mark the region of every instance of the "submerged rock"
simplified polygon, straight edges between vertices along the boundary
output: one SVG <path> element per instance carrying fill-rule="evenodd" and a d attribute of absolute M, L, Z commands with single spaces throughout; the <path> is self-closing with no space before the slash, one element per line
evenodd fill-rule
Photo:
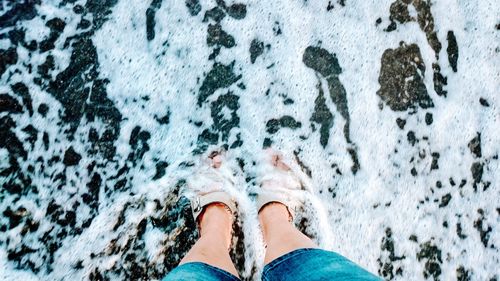
<path fill-rule="evenodd" d="M 302 126 L 301 122 L 296 121 L 293 117 L 286 115 L 278 119 L 273 119 L 269 120 L 266 124 L 266 130 L 268 133 L 273 134 L 278 132 L 280 128 L 285 128 L 296 129 L 301 127 Z"/>
<path fill-rule="evenodd" d="M 186 0 L 185 3 L 186 7 L 187 7 L 189 12 L 191 16 L 195 16 L 201 11 L 201 7 L 202 8 L 199 0 Z"/>
<path fill-rule="evenodd" d="M 233 71 L 234 66 L 234 62 L 228 65 L 224 65 L 219 63 L 215 63 L 212 68 L 203 81 L 201 86 L 199 90 L 198 101 L 197 103 L 200 107 L 204 101 L 210 96 L 218 89 L 223 88 L 227 88 L 240 79 L 243 75 L 236 75 Z"/>
<path fill-rule="evenodd" d="M 146 11 L 146 30 L 147 40 L 150 41 L 154 39 L 155 37 L 155 23 L 156 25 L 155 16 L 157 11 L 161 6 L 163 0 L 153 0 L 150 5 Z"/>
<path fill-rule="evenodd" d="M 447 50 L 448 56 L 448 60 L 453 71 L 456 72 L 458 71 L 457 67 L 459 55 L 459 51 L 457 41 L 455 35 L 453 31 L 448 31 L 447 37 L 448 45 Z"/>
<path fill-rule="evenodd" d="M 334 117 L 332 113 L 331 113 L 326 105 L 326 101 L 321 85 L 318 84 L 319 94 L 315 101 L 314 113 L 311 117 L 311 122 L 314 122 L 320 125 L 320 144 L 325 148 L 328 142 L 330 135 L 330 130 L 333 125 Z"/>
<path fill-rule="evenodd" d="M 264 49 L 264 43 L 256 39 L 253 39 L 250 45 L 250 50 L 249 48 L 250 56 L 250 60 L 252 64 L 255 63 L 256 60 L 258 56 L 259 56 L 263 53 Z"/>
<path fill-rule="evenodd" d="M 350 118 L 347 100 L 347 94 L 345 88 L 337 76 L 343 72 L 335 54 L 332 54 L 325 49 L 315 46 L 308 46 L 305 50 L 302 59 L 303 63 L 308 67 L 312 69 L 325 79 L 328 86 L 329 95 L 337 110 L 344 119 L 345 123 L 343 131 L 346 142 L 352 144 L 350 137 Z M 326 104 L 321 87 L 322 82 L 320 78 L 318 87 L 319 91 L 319 95 L 315 102 L 315 111 L 310 120 L 321 125 L 320 134 L 321 134 L 320 143 L 324 148 L 328 142 L 330 129 L 333 125 L 333 115 L 328 108 Z M 353 162 L 351 169 L 354 174 L 360 169 L 356 148 L 351 147 L 348 150 Z"/>
<path fill-rule="evenodd" d="M 382 57 L 380 74 L 379 78 L 380 88 L 377 93 L 386 104 L 394 111 L 404 111 L 412 108 L 414 109 L 418 106 L 425 109 L 434 106 L 432 100 L 428 94 L 423 80 L 425 73 L 425 66 L 419 48 L 416 44 L 406 45 L 403 41 L 398 49 L 387 49 L 384 53 Z"/>

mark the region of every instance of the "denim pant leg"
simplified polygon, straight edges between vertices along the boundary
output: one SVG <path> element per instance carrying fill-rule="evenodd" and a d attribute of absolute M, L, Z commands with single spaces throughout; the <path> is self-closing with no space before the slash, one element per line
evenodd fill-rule
<path fill-rule="evenodd" d="M 170 272 L 162 281 L 184 281 L 188 280 L 193 281 L 239 281 L 239 279 L 235 276 L 230 273 L 216 267 L 200 262 L 190 262 L 179 266 Z"/>
<path fill-rule="evenodd" d="M 368 272 L 344 257 L 336 253 L 318 249 L 298 249 L 282 256 L 274 260 L 264 267 L 262 278 L 265 281 L 277 281 L 281 280 L 292 281 L 299 281 L 307 280 L 311 281 L 320 280 L 337 280 L 341 281 L 348 280 L 379 281 L 382 279 Z"/>

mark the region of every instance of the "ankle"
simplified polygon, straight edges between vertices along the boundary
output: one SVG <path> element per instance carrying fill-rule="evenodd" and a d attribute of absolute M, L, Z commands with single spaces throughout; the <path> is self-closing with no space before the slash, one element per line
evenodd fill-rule
<path fill-rule="evenodd" d="M 271 234 L 276 234 L 288 230 L 295 227 L 290 222 L 290 215 L 288 209 L 284 204 L 277 202 L 273 202 L 264 206 L 259 212 L 259 219 L 263 234 L 265 239 L 269 238 Z"/>
<path fill-rule="evenodd" d="M 211 204 L 205 207 L 205 209 L 199 218 L 200 234 L 201 237 L 217 237 L 219 241 L 223 241 L 226 246 L 229 247 L 231 239 L 232 225 L 232 214 L 228 210 L 226 206 L 220 203 L 214 203 L 216 204 Z"/>

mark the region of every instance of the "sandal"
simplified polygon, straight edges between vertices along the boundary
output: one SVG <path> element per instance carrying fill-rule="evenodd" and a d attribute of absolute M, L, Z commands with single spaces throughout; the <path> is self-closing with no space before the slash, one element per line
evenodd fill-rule
<path fill-rule="evenodd" d="M 226 166 L 222 165 L 224 157 L 221 151 L 213 151 L 201 165 L 199 170 L 190 178 L 187 181 L 187 185 L 191 194 L 190 198 L 193 217 L 199 228 L 199 221 L 204 211 L 206 206 L 216 203 L 220 203 L 224 205 L 228 211 L 233 217 L 236 210 L 236 206 L 233 197 L 226 191 L 233 185 L 232 175 L 230 170 Z"/>
<path fill-rule="evenodd" d="M 261 174 L 260 179 L 261 187 L 257 194 L 257 198 L 256 202 L 258 213 L 267 205 L 274 202 L 281 203 L 287 207 L 291 222 L 295 218 L 295 214 L 297 209 L 301 204 L 298 193 L 302 193 L 304 189 L 304 184 L 298 176 L 296 171 L 292 170 L 289 165 L 284 162 L 294 163 L 288 159 L 285 159 L 281 153 L 272 149 L 266 149 L 264 157 L 262 160 L 260 174 Z"/>

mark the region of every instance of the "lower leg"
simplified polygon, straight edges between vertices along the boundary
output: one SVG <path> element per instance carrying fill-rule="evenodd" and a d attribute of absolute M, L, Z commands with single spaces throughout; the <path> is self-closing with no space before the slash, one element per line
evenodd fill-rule
<path fill-rule="evenodd" d="M 211 204 L 206 207 L 203 213 L 200 217 L 200 238 L 181 261 L 180 264 L 191 262 L 202 262 L 224 270 L 238 277 L 237 271 L 229 255 L 229 249 L 231 241 L 232 216 L 223 204 Z"/>
<path fill-rule="evenodd" d="M 289 222 L 289 213 L 286 206 L 280 203 L 273 202 L 264 206 L 259 213 L 259 218 L 264 238 L 267 245 L 266 253 L 264 262 L 267 264 L 277 258 L 296 249 L 307 248 L 315 248 L 317 247 L 312 240 L 297 229 L 293 224 Z"/>

